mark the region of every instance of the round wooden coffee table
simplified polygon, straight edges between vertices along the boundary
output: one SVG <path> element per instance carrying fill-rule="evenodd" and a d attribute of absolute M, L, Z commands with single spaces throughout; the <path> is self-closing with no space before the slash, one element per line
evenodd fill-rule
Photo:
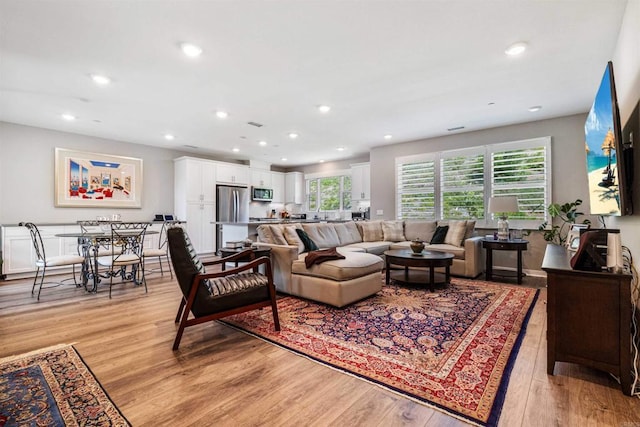
<path fill-rule="evenodd" d="M 389 284 L 391 279 L 398 282 L 416 284 L 428 284 L 433 293 L 435 284 L 450 284 L 450 269 L 454 256 L 453 254 L 440 252 L 427 251 L 423 251 L 419 254 L 415 254 L 410 250 L 390 250 L 384 252 L 386 263 L 386 284 Z M 438 267 L 445 267 L 444 279 L 436 283 L 436 277 L 443 275 L 435 273 L 434 269 Z M 404 266 L 404 270 L 391 271 L 391 265 L 397 265 Z M 421 267 L 429 269 L 428 273 L 422 270 L 410 270 L 409 267 Z"/>

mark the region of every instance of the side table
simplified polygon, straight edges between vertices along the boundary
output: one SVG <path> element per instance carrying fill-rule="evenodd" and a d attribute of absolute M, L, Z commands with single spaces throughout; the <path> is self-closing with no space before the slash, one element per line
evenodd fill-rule
<path fill-rule="evenodd" d="M 243 251 L 247 249 L 252 249 L 252 254 L 249 256 L 242 259 L 235 260 L 235 267 L 238 267 L 239 262 L 248 262 L 260 257 L 265 256 L 270 257 L 271 248 L 267 247 L 262 247 L 258 246 L 249 248 L 248 247 L 236 248 L 223 248 L 225 247 L 219 249 L 219 254 L 222 258 L 233 255 Z M 226 263 L 222 263 L 222 270 L 225 271 Z"/>
<path fill-rule="evenodd" d="M 492 280 L 494 275 L 504 277 L 513 277 L 513 274 L 507 274 L 509 273 L 513 273 L 506 270 L 500 270 L 500 273 L 496 273 L 493 268 L 493 250 L 510 251 L 517 251 L 517 270 L 516 275 L 518 284 L 522 284 L 522 279 L 524 275 L 522 271 L 522 252 L 527 250 L 528 241 L 520 239 L 514 240 L 505 240 L 483 239 L 482 244 L 483 247 L 486 251 L 486 269 L 485 274 L 488 281 Z"/>

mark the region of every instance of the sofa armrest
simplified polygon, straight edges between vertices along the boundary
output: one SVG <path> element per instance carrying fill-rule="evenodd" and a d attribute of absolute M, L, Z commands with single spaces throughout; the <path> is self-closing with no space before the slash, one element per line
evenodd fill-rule
<path fill-rule="evenodd" d="M 483 236 L 476 236 L 468 238 L 464 241 L 466 274 L 464 275 L 467 277 L 475 277 L 479 275 L 484 271 L 485 261 L 485 255 L 482 246 Z"/>
<path fill-rule="evenodd" d="M 273 273 L 273 279 L 277 290 L 287 293 L 290 293 L 291 287 L 291 274 L 292 262 L 298 259 L 299 255 L 297 246 L 287 245 L 282 245 L 260 242 L 257 244 L 261 247 L 267 247 L 271 248 L 271 257 Z"/>

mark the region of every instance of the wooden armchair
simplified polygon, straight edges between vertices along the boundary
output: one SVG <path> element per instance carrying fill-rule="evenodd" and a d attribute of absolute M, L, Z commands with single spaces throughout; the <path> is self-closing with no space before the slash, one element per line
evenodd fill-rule
<path fill-rule="evenodd" d="M 176 226 L 167 230 L 169 251 L 175 274 L 183 295 L 175 321 L 179 326 L 172 350 L 177 350 L 185 328 L 231 315 L 264 307 L 271 306 L 275 330 L 280 331 L 276 300 L 276 293 L 272 275 L 271 263 L 268 257 L 254 259 L 242 266 L 224 271 L 206 273 L 204 267 L 252 257 L 253 253 L 250 249 L 225 258 L 202 264 L 195 251 L 185 230 Z M 264 274 L 258 271 L 258 266 L 264 266 Z"/>

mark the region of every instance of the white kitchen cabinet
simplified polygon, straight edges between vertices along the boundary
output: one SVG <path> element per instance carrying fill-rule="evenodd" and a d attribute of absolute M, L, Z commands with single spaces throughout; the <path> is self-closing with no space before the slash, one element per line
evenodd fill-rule
<path fill-rule="evenodd" d="M 250 175 L 249 168 L 246 166 L 227 163 L 222 163 L 216 162 L 216 181 L 220 183 L 224 183 L 240 185 L 249 185 L 250 181 Z"/>
<path fill-rule="evenodd" d="M 35 250 L 32 242 L 29 230 L 25 227 L 21 226 L 2 226 L 2 238 L 3 274 L 10 275 L 15 274 L 36 272 L 35 264 L 36 258 Z M 58 234 L 75 232 L 79 231 L 79 226 L 75 225 L 53 225 L 49 226 L 38 226 L 43 243 L 46 257 L 48 258 L 61 255 L 78 255 L 77 238 L 62 238 L 55 236 Z M 55 269 L 70 270 L 70 267 L 54 267 Z"/>
<path fill-rule="evenodd" d="M 215 224 L 211 224 L 215 219 L 215 204 L 209 203 L 196 203 L 188 202 L 185 210 L 186 230 L 195 249 L 198 254 L 209 254 L 214 253 L 216 249 L 215 234 Z"/>
<path fill-rule="evenodd" d="M 267 170 L 255 169 L 251 169 L 251 186 L 261 188 L 272 188 L 272 172 Z"/>
<path fill-rule="evenodd" d="M 215 225 L 210 223 L 215 220 L 216 193 L 215 189 L 216 183 L 216 172 L 219 166 L 216 162 L 200 159 L 184 157 L 174 160 L 174 213 L 177 219 L 186 222 L 186 229 L 197 253 L 202 254 L 215 252 Z M 197 192 L 192 187 L 198 188 Z"/>
<path fill-rule="evenodd" d="M 273 196 L 272 203 L 285 203 L 285 174 L 280 172 L 271 172 L 271 177 L 272 183 L 271 187 L 273 190 Z"/>
<path fill-rule="evenodd" d="M 183 201 L 196 202 L 215 202 L 216 192 L 215 193 L 216 177 L 216 163 L 211 161 L 186 157 L 182 157 L 174 160 L 174 192 L 175 198 Z"/>
<path fill-rule="evenodd" d="M 352 198 L 355 201 L 370 200 L 370 163 L 362 163 L 360 164 L 355 164 L 351 165 L 351 176 Z"/>
<path fill-rule="evenodd" d="M 305 201 L 305 191 L 304 174 L 301 172 L 289 172 L 285 174 L 285 203 L 303 204 Z"/>

